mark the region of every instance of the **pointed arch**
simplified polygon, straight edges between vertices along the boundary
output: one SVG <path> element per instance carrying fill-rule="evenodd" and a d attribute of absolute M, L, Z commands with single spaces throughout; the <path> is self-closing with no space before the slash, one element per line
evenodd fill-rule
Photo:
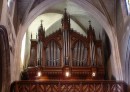
<path fill-rule="evenodd" d="M 130 76 L 130 68 L 129 70 L 130 64 L 130 19 L 127 20 L 129 21 L 126 21 L 124 28 L 125 28 L 124 31 L 124 33 L 122 37 L 121 44 L 120 49 L 121 47 L 121 61 L 124 61 L 120 63 L 122 63 L 123 71 L 123 79 L 129 86 L 130 84 L 130 80 L 128 76 Z"/>
<path fill-rule="evenodd" d="M 102 14 L 99 10 L 87 1 L 85 0 L 70 0 L 75 3 L 84 9 L 87 13 L 88 14 L 92 16 L 102 25 L 106 32 L 110 40 L 111 45 L 112 49 L 111 50 L 112 54 L 111 56 L 113 68 L 113 73 L 116 78 L 116 80 L 121 80 L 123 79 L 122 70 L 120 58 L 119 52 L 117 39 L 117 35 L 116 35 L 114 27 L 110 25 L 107 17 Z M 20 26 L 20 31 L 19 29 L 18 37 L 16 43 L 17 41 L 18 45 L 16 48 L 16 53 L 18 53 L 19 50 L 20 52 L 21 43 L 21 39 L 22 41 L 23 36 L 31 22 L 38 16 L 41 14 L 50 7 L 54 5 L 59 4 L 65 0 L 46 0 L 41 3 L 30 12 L 24 22 L 23 25 Z M 21 56 L 17 54 L 16 57 L 15 57 L 18 62 L 20 58 L 18 57 Z"/>

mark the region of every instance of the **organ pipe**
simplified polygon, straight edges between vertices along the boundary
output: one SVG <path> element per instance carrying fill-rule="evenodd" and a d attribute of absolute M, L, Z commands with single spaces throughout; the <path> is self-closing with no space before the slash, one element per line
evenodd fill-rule
<path fill-rule="evenodd" d="M 65 65 L 68 65 L 69 64 L 69 60 L 68 62 L 69 58 L 70 54 L 69 56 L 70 52 L 70 44 L 69 31 L 67 30 L 63 30 L 63 35 L 64 43 L 63 41 L 64 46 L 63 44 L 64 48 L 63 52 L 64 56 L 64 61 Z"/>
<path fill-rule="evenodd" d="M 42 42 L 40 41 L 38 41 L 38 49 L 37 53 L 38 53 L 37 65 L 40 66 L 41 66 L 42 58 Z"/>
<path fill-rule="evenodd" d="M 81 44 L 81 53 L 80 57 L 81 67 L 83 64 L 83 50 L 84 48 L 82 42 Z"/>

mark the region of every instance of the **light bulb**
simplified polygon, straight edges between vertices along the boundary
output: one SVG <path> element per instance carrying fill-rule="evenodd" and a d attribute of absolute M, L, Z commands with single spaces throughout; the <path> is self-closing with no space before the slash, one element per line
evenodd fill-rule
<path fill-rule="evenodd" d="M 94 73 L 93 71 L 92 76 L 95 77 L 96 75 L 95 71 Z"/>
<path fill-rule="evenodd" d="M 70 75 L 71 74 L 67 71 L 65 74 L 66 77 L 69 77 Z"/>
<path fill-rule="evenodd" d="M 37 76 L 40 77 L 41 75 L 41 71 L 38 71 Z"/>

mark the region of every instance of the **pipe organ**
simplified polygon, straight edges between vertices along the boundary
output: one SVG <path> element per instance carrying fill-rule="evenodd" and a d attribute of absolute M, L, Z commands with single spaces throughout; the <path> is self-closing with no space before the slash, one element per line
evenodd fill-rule
<path fill-rule="evenodd" d="M 61 65 L 60 60 L 61 60 L 60 57 L 60 50 L 56 42 L 52 40 L 53 41 L 49 41 L 51 42 L 47 45 L 46 52 L 46 66 L 56 67 L 60 67 L 60 63 Z"/>
<path fill-rule="evenodd" d="M 29 60 L 27 69 L 25 69 L 23 73 L 21 78 L 24 79 L 32 80 L 43 79 L 49 80 L 64 79 L 63 74 L 63 68 L 66 67 L 71 69 L 71 79 L 82 80 L 95 80 L 93 79 L 100 80 L 104 80 L 104 74 L 105 74 L 103 57 L 102 40 L 100 39 L 97 40 L 95 36 L 95 31 L 92 26 L 90 22 L 89 23 L 89 27 L 87 30 L 87 36 L 84 36 L 78 33 L 74 30 L 71 27 L 70 21 L 70 17 L 65 10 L 63 17 L 61 21 L 62 27 L 58 30 L 50 35 L 46 37 L 45 36 L 45 30 L 43 27 L 42 23 L 41 21 L 41 25 L 38 30 L 38 37 L 37 39 L 33 39 L 31 38 L 30 58 Z M 37 77 L 37 71 L 41 71 L 42 75 L 39 79 L 39 77 Z"/>

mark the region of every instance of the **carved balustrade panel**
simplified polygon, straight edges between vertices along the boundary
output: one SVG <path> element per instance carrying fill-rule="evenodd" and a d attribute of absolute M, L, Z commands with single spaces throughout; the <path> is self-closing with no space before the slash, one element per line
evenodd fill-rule
<path fill-rule="evenodd" d="M 11 92 L 128 92 L 126 91 L 126 87 L 125 83 L 121 82 L 111 81 L 70 81 L 72 80 L 68 81 L 64 81 L 58 80 L 60 81 L 22 81 L 14 82 L 11 87 Z"/>

